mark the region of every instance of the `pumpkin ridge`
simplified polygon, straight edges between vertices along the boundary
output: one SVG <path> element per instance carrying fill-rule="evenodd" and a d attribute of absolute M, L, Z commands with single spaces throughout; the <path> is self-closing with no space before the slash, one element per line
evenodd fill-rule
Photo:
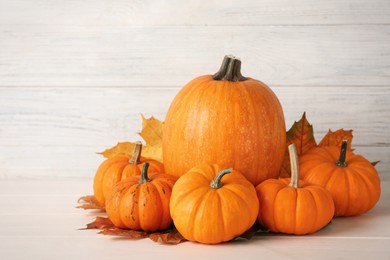
<path fill-rule="evenodd" d="M 189 234 L 194 234 L 193 227 L 194 229 L 195 224 L 190 225 L 190 223 L 195 223 L 195 213 L 197 212 L 204 197 L 200 196 L 199 195 L 195 193 L 203 194 L 205 189 L 209 188 L 204 186 L 202 187 L 196 187 L 192 190 L 190 192 L 186 192 L 184 197 L 181 193 L 180 198 L 182 199 L 176 199 L 172 205 L 171 203 L 171 213 L 173 208 L 180 207 L 181 204 L 188 204 L 188 199 L 186 199 L 190 197 L 193 200 L 194 197 L 197 197 L 196 200 L 197 201 L 191 201 L 192 207 L 192 211 L 185 226 L 187 230 L 183 230 L 184 232 L 179 231 L 180 233 Z M 186 237 L 186 239 L 190 240 L 194 240 L 193 237 Z M 179 188 L 183 188 L 181 184 Z M 175 219 L 174 215 L 171 219 Z M 185 212 L 186 215 L 189 212 Z M 179 186 L 174 185 L 176 186 L 174 188 Z M 180 218 L 179 219 L 181 222 Z"/>
<path fill-rule="evenodd" d="M 375 199 L 374 200 L 373 195 L 375 194 L 370 192 L 370 186 L 368 185 L 372 185 L 372 181 L 365 175 L 367 174 L 361 174 L 361 172 L 353 168 L 349 168 L 349 170 L 351 174 L 348 174 L 349 178 L 358 178 L 360 181 L 355 182 L 358 183 L 360 190 L 359 188 L 359 193 L 363 193 L 364 192 L 366 196 L 364 196 L 365 198 L 364 200 L 360 200 L 358 204 L 359 206 L 358 210 L 354 210 L 354 213 L 359 212 L 363 213 L 367 211 L 373 207 L 372 203 Z M 367 203 L 364 206 L 363 203 Z M 348 212 L 350 212 L 349 209 L 348 207 Z"/>
<path fill-rule="evenodd" d="M 347 212 L 354 212 L 352 213 L 358 212 L 362 212 L 362 208 L 369 208 L 371 200 L 372 195 L 369 191 L 369 188 L 367 184 L 364 180 L 359 172 L 352 168 L 348 168 L 350 174 L 346 174 L 348 175 L 348 179 L 349 185 L 347 186 L 351 186 L 351 182 L 354 185 L 358 185 L 359 187 L 359 193 L 363 193 L 367 196 L 363 196 L 370 199 L 366 200 L 361 200 L 357 203 L 359 207 L 352 210 L 351 206 L 352 206 L 356 205 L 355 200 L 352 201 L 355 203 L 348 203 Z M 351 190 L 349 195 L 350 197 L 351 195 Z M 366 205 L 362 204 L 366 203 Z M 359 181 L 355 180 L 358 179 Z"/>
<path fill-rule="evenodd" d="M 167 200 L 165 196 L 166 192 L 165 190 L 169 190 L 172 189 L 168 183 L 162 180 L 157 182 L 157 184 L 155 180 L 153 180 L 154 185 L 156 189 L 158 195 L 158 199 L 159 199 L 161 203 L 160 218 L 160 222 L 159 229 L 161 229 L 164 225 L 167 220 L 167 219 L 163 217 L 171 215 L 170 214 L 169 210 L 169 206 L 170 196 Z M 168 204 L 168 207 L 164 207 L 165 204 Z"/>
<path fill-rule="evenodd" d="M 311 190 L 309 190 L 305 189 L 310 196 L 311 196 L 312 200 L 311 204 L 314 204 L 315 208 L 315 210 L 313 210 L 313 213 L 315 213 L 314 220 L 310 229 L 308 229 L 310 234 L 316 231 L 318 225 L 318 221 L 319 217 L 318 216 L 319 208 L 319 204 L 316 199 Z"/>
<path fill-rule="evenodd" d="M 190 230 L 190 234 L 192 234 L 192 236 L 193 240 L 203 242 L 202 232 L 198 232 L 198 230 L 194 230 L 196 226 L 200 229 L 204 229 L 205 227 L 209 230 L 207 231 L 213 230 L 213 227 L 209 227 L 209 223 L 213 223 L 214 225 L 214 218 L 206 218 L 210 221 L 207 223 L 201 223 L 200 221 L 205 212 L 204 207 L 207 206 L 208 198 L 209 198 L 211 193 L 216 191 L 214 189 L 206 187 L 208 191 L 200 198 L 198 199 L 197 203 L 197 207 L 192 211 L 190 220 L 194 220 L 189 223 L 193 223 L 192 228 L 192 230 Z"/>
<path fill-rule="evenodd" d="M 121 181 L 121 176 L 122 172 L 126 165 L 126 162 L 117 162 L 119 163 L 112 164 L 105 172 L 101 181 L 102 193 L 104 198 L 107 198 L 111 190 L 120 179 Z M 108 184 L 107 183 L 106 178 L 109 179 L 113 177 L 114 175 L 116 179 L 117 180 L 112 183 L 111 187 L 107 187 Z"/>
<path fill-rule="evenodd" d="M 295 188 L 287 186 L 281 188 L 276 194 L 274 201 L 276 205 L 283 204 L 279 201 L 283 201 L 284 199 L 282 192 L 288 189 L 290 189 L 294 191 L 294 198 L 292 198 L 288 197 L 288 201 L 286 202 L 294 201 L 296 202 L 297 200 L 297 193 Z M 277 211 L 277 207 L 273 207 L 274 209 L 274 214 L 273 212 L 274 219 L 274 223 L 275 231 L 278 232 L 282 232 L 280 231 L 285 229 L 284 228 L 280 226 L 279 216 Z M 294 218 L 294 220 L 290 222 L 294 223 L 294 228 L 295 230 L 296 220 L 296 211 L 297 206 L 296 205 L 297 203 L 295 203 L 295 211 L 290 214 L 290 216 Z"/>
<path fill-rule="evenodd" d="M 331 217 L 332 219 L 334 215 L 334 204 L 333 199 L 329 191 L 328 191 L 324 188 L 322 186 L 314 185 L 309 185 L 311 186 L 307 186 L 307 190 L 310 191 L 311 194 L 314 200 L 313 199 L 315 206 L 316 204 L 316 221 L 314 226 L 310 233 L 314 232 L 317 230 L 316 226 L 323 226 L 327 224 L 328 223 L 322 223 L 323 218 L 324 220 L 324 215 L 319 215 L 319 212 L 325 211 L 323 206 L 320 209 L 319 205 L 324 205 L 322 204 L 324 203 L 319 203 L 320 198 L 325 196 L 330 197 L 328 198 L 331 199 L 326 202 L 331 202 L 333 210 L 333 214 L 332 212 Z M 317 195 L 314 195 L 317 193 L 318 195 L 319 191 L 321 193 L 321 197 Z M 327 213 L 328 211 L 324 212 Z"/>
<path fill-rule="evenodd" d="M 163 199 L 164 199 L 161 195 L 158 188 L 161 184 L 159 181 L 151 180 L 148 184 L 150 191 L 149 199 L 150 203 L 155 203 L 155 212 L 157 212 L 158 213 L 156 217 L 159 221 L 157 230 L 160 230 L 164 224 L 164 216 L 165 210 L 163 206 Z"/>
<path fill-rule="evenodd" d="M 136 207 L 135 206 L 133 202 L 131 205 L 127 204 L 133 200 L 130 200 L 124 199 L 131 196 L 135 196 L 136 189 L 135 191 L 133 187 L 134 183 L 133 185 L 125 187 L 122 191 L 123 193 L 120 194 L 119 201 L 120 201 L 118 207 L 122 208 L 127 210 L 119 210 L 119 213 L 118 213 L 121 224 L 120 228 L 125 228 L 135 224 L 131 223 L 130 219 L 131 217 L 134 222 L 137 220 L 133 217 L 139 215 L 134 212 Z M 128 213 L 127 215 L 127 211 L 128 209 Z M 131 206 L 133 207 L 128 207 Z M 126 219 L 128 218 L 129 220 Z"/>
<path fill-rule="evenodd" d="M 246 198 L 247 193 L 242 193 L 244 192 L 239 193 L 237 189 L 234 189 L 228 185 L 225 185 L 224 188 L 223 192 L 226 193 L 230 193 L 230 196 L 220 196 L 223 197 L 231 197 L 233 196 L 240 201 L 239 205 L 241 205 L 241 209 L 242 213 L 243 216 L 247 216 L 248 218 L 252 218 L 251 213 L 250 205 L 248 205 L 247 201 L 246 201 L 241 197 L 245 196 Z M 246 187 L 244 186 L 244 188 L 248 188 Z M 236 234 L 239 235 L 241 234 Z M 250 228 L 249 226 L 248 228 Z M 246 210 L 243 210 L 244 209 Z"/>

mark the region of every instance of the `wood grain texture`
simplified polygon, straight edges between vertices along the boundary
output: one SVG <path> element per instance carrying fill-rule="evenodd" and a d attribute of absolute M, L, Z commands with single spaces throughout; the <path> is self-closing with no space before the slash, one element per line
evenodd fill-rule
<path fill-rule="evenodd" d="M 243 74 L 263 81 L 271 86 L 280 99 L 283 106 L 288 127 L 306 111 L 309 120 L 314 126 L 317 142 L 330 129 L 335 130 L 341 128 L 354 130 L 354 145 L 358 152 L 373 160 L 382 160 L 377 167 L 383 179 L 390 179 L 390 136 L 388 130 L 390 121 L 390 0 L 367 0 L 325 1 L 296 0 L 293 4 L 288 0 L 240 1 L 200 1 L 104 0 L 69 1 L 51 0 L 1 0 L 0 5 L 0 178 L 25 177 L 91 177 L 102 158 L 94 153 L 122 141 L 139 139 L 137 133 L 141 127 L 139 112 L 163 119 L 170 103 L 180 87 L 196 76 L 213 73 L 217 70 L 224 55 L 233 54 L 241 57 Z"/>
<path fill-rule="evenodd" d="M 136 134 L 141 130 L 141 112 L 147 117 L 152 115 L 163 121 L 170 102 L 181 87 L 162 88 L 158 87 L 97 87 L 93 88 L 77 87 L 58 88 L 42 87 L 0 87 L 0 158 L 1 166 L 0 177 L 25 176 L 55 176 L 92 177 L 103 158 L 95 153 L 112 146 L 121 141 L 134 141 L 142 139 Z M 354 138 L 353 145 L 358 153 L 362 154 L 372 161 L 381 160 L 377 167 L 383 179 L 389 179 L 390 163 L 390 136 L 387 128 L 390 124 L 390 118 L 382 115 L 390 114 L 390 87 L 351 87 L 336 86 L 332 87 L 271 87 L 278 96 L 283 107 L 288 128 L 306 112 L 309 121 L 313 124 L 317 143 L 329 129 L 336 130 L 341 128 L 354 130 Z M 365 99 L 364 103 L 359 101 Z"/>
<path fill-rule="evenodd" d="M 286 0 L 264 0 L 260 1 L 244 0 L 237 1 L 231 0 L 221 2 L 217 0 L 202 1 L 192 0 L 183 1 L 177 0 L 142 0 L 88 0 L 84 1 L 70 0 L 66 1 L 56 0 L 43 0 L 37 1 L 20 0 L 16 1 L 0 1 L 0 24 L 20 24 L 24 25 L 37 24 L 45 24 L 64 25 L 88 25 L 95 26 L 118 25 L 123 26 L 142 25 L 167 25 L 171 26 L 182 25 L 233 25 L 237 26 L 248 25 L 267 25 L 316 24 L 379 24 L 390 23 L 390 3 L 386 0 L 333 0 L 321 1 L 297 0 L 293 2 Z"/>
<path fill-rule="evenodd" d="M 101 211 L 85 211 L 74 207 L 76 198 L 90 191 L 87 185 L 93 180 L 68 180 L 61 178 L 57 180 L 28 180 L 21 178 L 4 180 L 0 181 L 0 251 L 3 258 L 8 260 L 35 259 L 115 259 L 119 260 L 126 259 L 133 255 L 142 256 L 142 259 L 155 259 L 157 254 L 160 259 L 250 259 L 257 254 L 269 259 L 351 259 L 387 259 L 390 252 L 388 245 L 390 238 L 389 213 L 390 209 L 390 182 L 382 182 L 383 193 L 378 203 L 372 210 L 365 214 L 351 218 L 336 218 L 325 228 L 309 236 L 288 236 L 281 234 L 263 234 L 255 237 L 248 241 L 238 241 L 212 246 L 188 242 L 177 245 L 173 247 L 155 243 L 148 239 L 132 240 L 101 235 L 97 230 L 78 230 L 94 220 L 96 216 L 106 216 Z"/>
<path fill-rule="evenodd" d="M 140 26 L 136 27 L 116 26 L 20 25 L 0 25 L 1 36 L 0 45 L 0 86 L 163 86 L 182 85 L 195 76 L 216 73 L 224 54 L 233 54 L 240 57 L 243 63 L 242 70 L 244 75 L 263 80 L 272 85 L 309 85 L 313 86 L 342 85 L 390 85 L 390 55 L 390 25 L 296 26 L 194 26 Z"/>

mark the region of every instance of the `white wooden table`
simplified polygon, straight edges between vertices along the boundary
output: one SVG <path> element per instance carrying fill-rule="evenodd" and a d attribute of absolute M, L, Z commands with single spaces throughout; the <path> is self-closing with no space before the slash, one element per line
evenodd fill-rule
<path fill-rule="evenodd" d="M 310 259 L 362 259 L 390 259 L 390 181 L 382 181 L 382 196 L 375 208 L 366 214 L 355 217 L 334 219 L 326 228 L 312 235 L 300 236 L 291 236 L 278 234 L 257 236 L 248 241 L 238 241 L 211 246 L 188 242 L 174 246 L 155 243 L 149 239 L 133 240 L 101 235 L 97 230 L 78 230 L 104 213 L 93 211 L 86 211 L 75 208 L 78 197 L 92 193 L 92 179 L 68 179 L 29 179 L 1 180 L 0 185 L 0 258 L 6 260 L 21 259 L 116 259 L 246 259 L 252 258 L 261 259 Z"/>

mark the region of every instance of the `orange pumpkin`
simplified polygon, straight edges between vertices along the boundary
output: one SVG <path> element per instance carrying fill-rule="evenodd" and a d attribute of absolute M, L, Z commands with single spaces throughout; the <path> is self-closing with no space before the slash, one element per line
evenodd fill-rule
<path fill-rule="evenodd" d="M 299 176 L 298 161 L 295 144 L 291 144 L 289 148 L 291 164 L 291 178 L 281 179 L 268 179 L 257 186 L 256 189 L 260 205 L 258 219 L 259 223 L 273 232 L 301 235 L 316 232 L 328 224 L 331 220 L 334 214 L 334 204 L 331 194 L 321 186 L 308 184 L 307 182 L 299 181 Z"/>
<path fill-rule="evenodd" d="M 343 141 L 341 149 L 337 146 L 319 147 L 309 151 L 300 157 L 301 177 L 308 182 L 325 187 L 332 195 L 335 205 L 335 216 L 352 216 L 361 214 L 373 208 L 379 199 L 381 191 L 380 184 L 380 178 L 374 166 L 363 156 L 354 154 L 351 150 L 347 149 L 347 141 Z"/>
<path fill-rule="evenodd" d="M 172 225 L 172 220 L 169 211 L 170 200 L 172 188 L 176 180 L 174 176 L 162 173 L 153 173 L 148 176 L 147 171 L 150 163 L 145 162 L 140 176 L 131 176 L 121 181 L 114 186 L 106 201 L 106 210 L 109 218 L 116 227 L 123 228 L 127 228 L 135 230 L 154 231 L 166 229 Z"/>
<path fill-rule="evenodd" d="M 209 165 L 205 164 L 193 168 L 188 172 L 179 178 L 172 191 L 170 212 L 176 228 L 187 240 L 195 241 L 208 244 L 214 244 L 230 240 L 240 235 L 249 229 L 253 225 L 256 220 L 259 206 L 254 186 L 241 174 L 237 171 L 230 169 L 224 169 L 217 165 Z"/>
<path fill-rule="evenodd" d="M 255 185 L 268 178 L 277 177 L 284 157 L 286 142 L 286 133 L 284 115 L 278 99 L 269 87 L 260 81 L 242 76 L 240 71 L 241 63 L 239 59 L 232 56 L 226 56 L 220 69 L 216 74 L 201 76 L 190 81 L 175 97 L 167 113 L 164 125 L 163 142 L 163 159 L 166 172 L 174 174 L 179 177 L 195 166 L 204 163 L 216 163 L 226 168 L 231 167 L 240 172 L 251 182 Z"/>
<path fill-rule="evenodd" d="M 129 156 L 121 155 L 116 156 L 106 159 L 98 168 L 94 178 L 94 182 L 93 186 L 94 190 L 94 196 L 101 206 L 105 206 L 105 200 L 107 195 L 111 190 L 114 185 L 120 181 L 130 176 L 135 176 L 140 175 L 143 166 L 145 162 L 149 162 L 151 172 L 164 172 L 163 164 L 155 160 L 145 158 L 141 157 L 142 145 L 140 141 L 136 143 L 131 159 Z"/>

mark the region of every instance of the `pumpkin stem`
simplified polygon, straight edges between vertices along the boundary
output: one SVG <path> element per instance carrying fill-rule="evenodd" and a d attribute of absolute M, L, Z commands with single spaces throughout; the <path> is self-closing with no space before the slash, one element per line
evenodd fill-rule
<path fill-rule="evenodd" d="M 213 79 L 216 80 L 225 80 L 233 82 L 246 80 L 246 79 L 241 73 L 241 60 L 237 57 L 230 55 L 226 55 L 224 58 L 220 68 L 218 72 L 213 75 Z"/>
<path fill-rule="evenodd" d="M 145 162 L 142 168 L 141 175 L 141 177 L 138 183 L 140 184 L 144 184 L 145 183 L 150 182 L 150 178 L 149 180 L 147 173 L 149 165 L 149 163 L 147 162 Z"/>
<path fill-rule="evenodd" d="M 346 154 L 348 141 L 347 140 L 343 140 L 342 143 L 340 151 L 340 155 L 339 159 L 336 163 L 337 166 L 342 167 L 347 167 L 346 158 Z"/>
<path fill-rule="evenodd" d="M 210 184 L 210 187 L 214 189 L 218 189 L 222 187 L 223 185 L 223 183 L 221 181 L 222 177 L 226 174 L 231 173 L 233 170 L 233 168 L 228 168 L 219 172 L 215 178 Z"/>
<path fill-rule="evenodd" d="M 291 173 L 291 180 L 289 186 L 296 188 L 299 188 L 299 169 L 298 156 L 295 143 L 288 146 L 288 148 L 290 157 Z"/>
<path fill-rule="evenodd" d="M 140 162 L 141 153 L 142 149 L 142 143 L 139 141 L 138 140 L 135 144 L 134 150 L 133 151 L 132 156 L 129 162 L 131 164 L 139 164 Z"/>

